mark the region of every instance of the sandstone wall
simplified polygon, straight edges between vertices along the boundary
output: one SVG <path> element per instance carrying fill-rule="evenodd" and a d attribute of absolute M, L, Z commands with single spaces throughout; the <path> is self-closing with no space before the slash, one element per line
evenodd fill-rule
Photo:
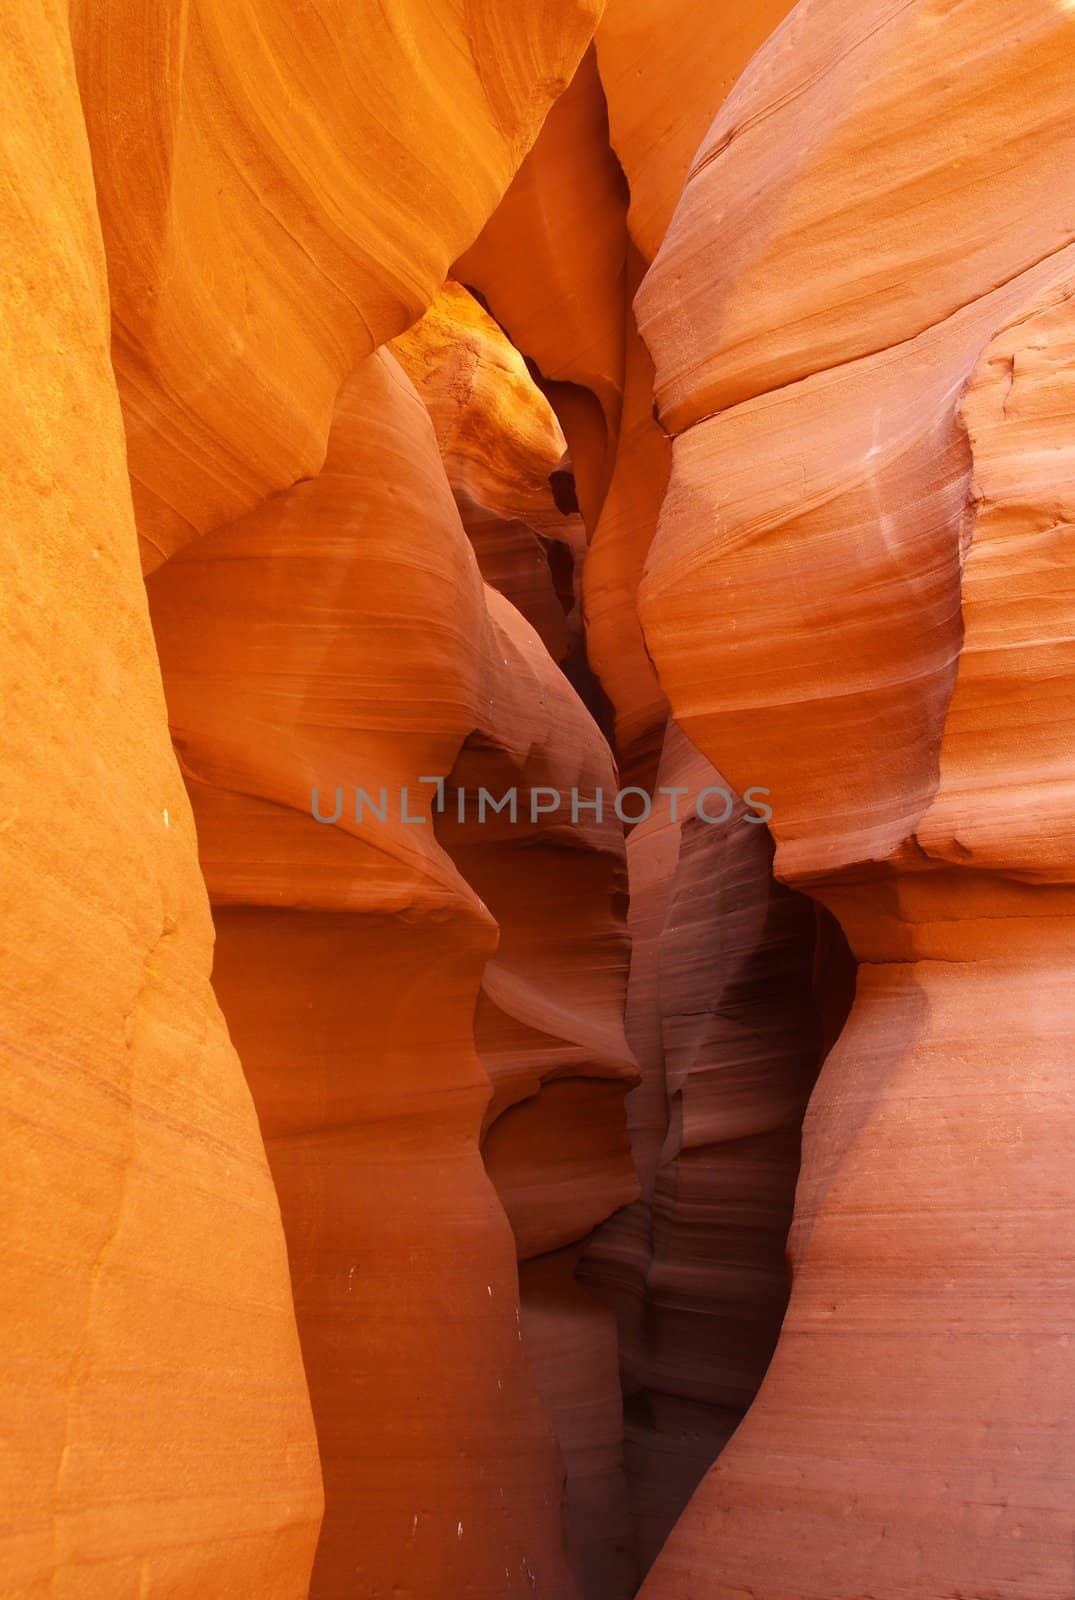
<path fill-rule="evenodd" d="M 716 117 L 637 306 L 655 360 L 661 420 L 675 436 L 671 485 L 641 591 L 641 620 L 666 693 L 683 728 L 739 784 L 765 773 L 773 791 L 776 872 L 835 909 L 863 966 L 853 1014 L 811 1101 L 792 1242 L 793 1294 L 776 1358 L 748 1418 L 702 1487 L 643 1589 L 644 1595 L 881 1596 L 972 1594 L 1055 1600 L 1071 1594 L 1071 1354 L 1065 1324 L 1072 1268 L 1068 988 L 1071 888 L 1068 582 L 1061 553 L 1070 532 L 1071 127 L 1075 17 L 1060 4 L 843 6 L 803 0 Z"/>

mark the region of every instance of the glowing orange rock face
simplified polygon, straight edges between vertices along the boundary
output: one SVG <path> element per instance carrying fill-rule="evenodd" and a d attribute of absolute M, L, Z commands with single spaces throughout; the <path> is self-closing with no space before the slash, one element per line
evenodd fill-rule
<path fill-rule="evenodd" d="M 408 325 L 431 302 L 454 256 L 469 244 L 493 209 L 590 40 L 599 0 L 521 0 L 507 12 L 499 0 L 405 0 L 317 3 L 296 16 L 291 0 L 173 0 L 132 14 L 124 0 L 77 0 L 71 17 L 113 298 L 115 367 L 123 406 L 136 517 L 149 570 L 187 539 L 251 508 L 268 494 L 319 470 L 339 386 L 362 358 Z"/>
<path fill-rule="evenodd" d="M 15 1598 L 169 1595 L 186 1600 L 228 1593 L 297 1600 L 307 1585 L 321 1508 L 320 1477 L 278 1210 L 248 1090 L 209 983 L 212 932 L 187 798 L 171 751 L 132 523 L 119 405 L 109 361 L 105 267 L 62 7 L 8 7 L 0 24 L 0 73 L 6 115 L 0 133 L 0 251 L 8 336 L 0 344 L 5 397 L 2 580 L 9 644 L 3 656 L 3 978 L 0 984 L 0 1054 L 3 1058 L 0 1289 L 4 1432 L 0 1591 Z"/>
<path fill-rule="evenodd" d="M 713 1596 L 998 1594 L 1009 1600 L 1060 1600 L 1070 1593 L 1074 1364 L 1064 1325 L 1075 1249 L 1070 1127 L 1072 887 L 1069 587 L 1063 554 L 1072 524 L 1070 351 L 1075 255 L 1059 172 L 1072 130 L 1074 14 L 1055 4 L 843 8 L 806 0 L 751 66 L 716 122 L 638 303 L 674 448 L 671 484 L 640 595 L 645 637 L 678 720 L 734 781 L 771 786 L 777 872 L 833 907 L 862 963 L 855 1009 L 811 1100 L 791 1248 L 795 1279 L 784 1333 L 757 1401 L 681 1521 L 642 1590 L 648 1600 L 680 1595 L 702 1579 Z"/>
<path fill-rule="evenodd" d="M 791 0 L 752 0 L 751 5 L 699 5 L 693 0 L 608 0 L 595 39 L 601 81 L 608 106 L 611 143 L 627 177 L 631 198 L 628 221 L 632 239 L 647 263 L 653 259 L 662 242 L 692 164 L 714 116 L 751 57 L 792 8 Z"/>
<path fill-rule="evenodd" d="M 623 388 L 627 197 L 622 174 L 609 147 L 607 111 L 592 49 L 584 58 L 570 86 L 551 111 L 534 146 L 476 243 L 457 261 L 453 275 L 482 295 L 519 350 L 532 360 L 548 384 L 569 441 L 583 515 L 591 530 L 595 525 L 613 463 Z"/>
<path fill-rule="evenodd" d="M 551 1433 L 530 1387 L 520 1344 L 512 1236 L 483 1170 L 476 1140 L 488 1087 L 472 1044 L 471 1017 L 484 960 L 495 946 L 495 924 L 435 841 L 423 775 L 445 775 L 476 715 L 487 621 L 480 579 L 442 470 L 431 426 L 412 388 L 389 356 L 375 356 L 344 390 L 323 474 L 233 526 L 190 546 L 152 579 L 152 602 L 174 733 L 191 784 L 218 933 L 216 983 L 257 1102 L 288 1234 L 297 1310 L 326 1480 L 326 1516 L 311 1593 L 322 1598 L 381 1588 L 390 1574 L 429 1597 L 467 1582 L 488 1594 L 526 1593 L 522 1562 L 566 1589 L 559 1544 L 559 1470 Z M 387 787 L 393 802 L 385 820 L 355 821 L 354 790 Z M 325 801 L 342 785 L 348 802 L 337 827 L 320 827 L 309 811 L 313 784 Z M 408 784 L 416 826 L 400 821 L 396 796 Z M 431 1414 L 445 1450 L 432 1449 Z"/>
<path fill-rule="evenodd" d="M 547 399 L 533 381 L 522 358 L 495 321 L 461 285 L 449 281 L 422 320 L 392 343 L 394 354 L 414 382 L 432 418 L 442 459 L 484 579 L 506 597 L 535 629 L 557 661 L 567 656 L 571 640 L 557 569 L 571 577 L 586 540 L 579 515 L 566 516 L 557 503 L 554 481 L 563 471 L 566 446 L 563 432 Z M 567 582 L 567 612 L 573 609 L 574 583 Z"/>
<path fill-rule="evenodd" d="M 642 1571 L 646 1600 L 1071 1599 L 1073 1103 L 1075 339 L 1075 8 L 1070 0 L 766 0 L 747 9 L 682 0 L 163 0 L 49 0 L 0 22 L 5 432 L 4 929 L 3 1406 L 14 1449 L 4 1469 L 0 1589 L 14 1600 L 464 1600 L 628 1600 Z M 787 1295 L 781 1256 L 813 1069 L 844 1022 L 849 962 L 831 922 L 798 889 L 838 916 L 861 964 L 854 1008 L 810 1099 L 790 1247 L 795 1276 L 782 1335 L 754 1405 Z M 724 772 L 738 792 L 765 786 L 776 848 L 735 809 L 727 829 L 674 815 Z M 660 795 L 629 841 L 606 805 L 620 777 Z M 554 815 L 524 816 L 539 787 L 562 796 Z M 516 788 L 523 818 L 475 807 Z"/>
<path fill-rule="evenodd" d="M 174 736 L 191 788 L 218 932 L 215 982 L 254 1092 L 287 1227 L 299 1323 L 326 1478 L 326 1515 L 311 1594 L 339 1597 L 398 1577 L 416 1594 L 524 1595 L 534 1579 L 565 1595 L 559 1456 L 525 1366 L 512 1234 L 483 1167 L 478 1145 L 492 1064 L 473 1010 L 485 968 L 483 1003 L 511 1025 L 543 1035 L 538 1068 L 513 1090 L 513 1132 L 490 1165 L 525 1255 L 575 1241 L 635 1192 L 621 1101 L 635 1074 L 620 1028 L 625 958 L 613 904 L 623 845 L 618 822 L 532 834 L 455 823 L 455 789 L 514 781 L 614 786 L 608 749 L 532 631 L 502 598 L 483 586 L 442 467 L 430 419 L 394 359 L 385 353 L 369 361 L 343 390 L 324 471 L 236 524 L 189 546 L 149 582 Z M 391 797 L 385 819 L 352 811 L 356 788 Z M 330 829 L 309 814 L 314 784 L 322 816 L 347 803 Z M 444 818 L 432 812 L 435 776 L 446 778 Z M 577 922 L 573 943 L 558 932 L 568 903 Z M 606 1363 L 608 1391 L 618 1417 L 614 1360 Z M 405 787 L 414 824 L 396 810 Z M 574 1139 L 576 1171 L 562 1151 Z"/>

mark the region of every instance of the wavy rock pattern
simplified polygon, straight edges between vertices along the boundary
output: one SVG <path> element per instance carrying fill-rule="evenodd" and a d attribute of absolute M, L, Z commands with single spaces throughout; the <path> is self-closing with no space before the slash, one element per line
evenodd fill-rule
<path fill-rule="evenodd" d="M 615 466 L 583 572 L 589 658 L 614 709 L 616 745 L 624 780 L 656 794 L 653 817 L 632 831 L 628 846 L 633 951 L 627 1007 L 628 1033 L 645 1078 L 628 1105 L 644 1200 L 604 1227 L 585 1257 L 584 1274 L 612 1299 L 619 1321 L 627 1413 L 626 1458 L 638 1567 L 645 1573 L 707 1468 L 739 1422 L 767 1367 L 787 1301 L 783 1251 L 799 1158 L 799 1121 L 818 1062 L 823 1020 L 837 1033 L 848 1008 L 839 986 L 847 956 L 837 935 L 832 974 L 822 969 L 816 995 L 809 980 L 820 949 L 815 919 L 805 904 L 773 884 L 769 840 L 742 820 L 718 829 L 689 816 L 699 791 L 724 781 L 669 720 L 669 708 L 638 623 L 637 593 L 669 480 L 672 442 L 653 416 L 654 365 L 628 308 L 624 407 Z M 748 53 L 750 31 L 765 26 L 760 14 L 734 20 L 718 9 L 667 16 L 620 0 L 607 8 L 596 40 L 614 143 L 632 184 L 631 230 L 649 256 L 660 241 L 697 139 Z M 632 246 L 628 269 L 629 293 L 637 290 L 646 262 Z M 674 803 L 657 786 L 686 785 Z"/>
<path fill-rule="evenodd" d="M 631 237 L 647 264 L 652 261 L 662 242 L 694 158 L 714 116 L 752 55 L 793 8 L 790 0 L 752 0 L 751 5 L 699 5 L 690 0 L 608 0 L 594 39 L 601 81 L 607 101 L 611 142 L 629 183 L 631 199 L 628 221 Z"/>
<path fill-rule="evenodd" d="M 1014 4 L 951 5 L 950 0 L 870 0 L 851 9 L 843 0 L 807 0 L 765 45 L 720 111 L 705 139 L 653 273 L 639 295 L 640 324 L 657 358 L 657 398 L 665 425 L 676 434 L 717 411 L 916 338 L 1073 240 L 1075 233 L 1067 182 L 1072 156 L 1070 45 L 1075 21 L 1066 0 L 1015 0 Z M 967 70 L 951 70 L 957 50 Z"/>
<path fill-rule="evenodd" d="M 584 57 L 568 90 L 557 102 L 505 196 L 473 247 L 458 259 L 453 276 L 480 293 L 517 348 L 535 364 L 546 384 L 569 441 L 582 513 L 589 529 L 595 527 L 614 460 L 623 388 L 627 200 L 622 172 L 609 146 L 607 110 L 592 48 Z"/>
<path fill-rule="evenodd" d="M 583 570 L 583 594 L 588 658 L 613 708 L 615 745 L 624 784 L 638 784 L 650 791 L 654 788 L 668 717 L 668 704 L 645 646 L 637 608 L 638 590 L 671 472 L 671 444 L 652 414 L 653 365 L 629 310 L 626 332 L 626 363 L 624 401 L 615 464 Z M 629 270 L 629 283 L 635 288 L 641 277 L 641 262 L 633 253 Z"/>
<path fill-rule="evenodd" d="M 528 1569 L 550 1590 L 571 1589 L 560 1551 L 560 1470 L 550 1428 L 534 1397 L 523 1356 L 512 1237 L 483 1170 L 477 1140 L 489 1086 L 474 1048 L 471 1018 L 484 964 L 496 945 L 496 922 L 435 840 L 430 809 L 436 791 L 418 780 L 450 772 L 465 737 L 482 718 L 483 678 L 503 647 L 420 400 L 390 355 L 377 355 L 344 388 L 324 472 L 231 527 L 186 547 L 149 584 L 174 734 L 191 787 L 218 932 L 216 983 L 256 1098 L 288 1234 L 299 1322 L 325 1471 L 326 1515 L 311 1594 L 328 1597 L 395 1583 L 431 1598 L 449 1588 L 504 1596 L 529 1593 Z M 393 798 L 405 786 L 417 825 L 352 811 L 354 788 L 367 788 L 377 805 L 382 784 Z M 337 783 L 349 799 L 336 827 L 319 827 L 308 811 L 313 784 L 329 817 Z M 517 647 L 516 682 L 540 647 L 528 631 Z M 357 974 L 378 1004 L 354 1007 Z M 431 1450 L 430 1413 L 447 1448 Z M 416 562 L 414 527 L 424 530 Z"/>
<path fill-rule="evenodd" d="M 248 1090 L 209 983 L 212 933 L 188 801 L 172 754 L 136 550 L 119 407 L 109 360 L 105 266 L 63 8 L 9 7 L 0 23 L 0 72 L 5 110 L 0 136 L 5 474 L 0 554 L 9 645 L 4 653 L 2 734 L 4 872 L 0 1047 L 3 1056 L 0 1290 L 5 1435 L 0 1590 L 16 1598 L 249 1594 L 291 1600 L 306 1590 L 321 1508 L 320 1474 L 296 1332 L 280 1218 Z"/>
<path fill-rule="evenodd" d="M 522 357 L 489 315 L 461 285 L 449 281 L 422 320 L 393 343 L 392 350 L 416 386 L 432 418 L 442 459 L 465 527 L 473 545 L 484 580 L 504 595 L 537 631 L 553 658 L 562 662 L 581 628 L 581 618 L 565 616 L 574 611 L 574 569 L 585 547 L 585 533 L 579 515 L 565 515 L 558 502 L 556 480 L 564 476 L 565 437 L 550 405 L 528 372 Z"/>
<path fill-rule="evenodd" d="M 6 380 L 4 806 L 2 1395 L 8 1431 L 0 1589 L 13 1600 L 376 1600 L 627 1600 L 641 1578 L 645 1600 L 1072 1600 L 1072 1067 L 1075 421 L 1075 4 L 1059 0 L 762 0 L 750 8 L 641 0 L 80 0 L 15 3 L 0 22 L 0 360 Z M 690 815 L 722 773 L 738 795 L 765 786 L 774 828 Z M 631 831 L 591 803 L 626 780 L 656 802 Z M 514 785 L 520 813 L 487 812 Z"/>
<path fill-rule="evenodd" d="M 253 508 L 263 497 L 320 470 L 337 393 L 344 379 L 375 347 L 405 329 L 432 302 L 452 260 L 472 242 L 503 193 L 590 40 L 600 0 L 519 0 L 508 14 L 498 0 L 361 0 L 356 6 L 318 0 L 296 17 L 289 0 L 172 0 L 131 10 L 127 0 L 75 0 L 72 23 L 112 293 L 113 357 L 123 407 L 136 516 L 148 571 L 187 540 Z"/>
<path fill-rule="evenodd" d="M 216 984 L 256 1097 L 289 1237 L 299 1322 L 325 1471 L 326 1511 L 312 1594 L 350 1595 L 356 1577 L 373 1592 L 391 1581 L 432 1597 L 448 1585 L 496 1596 L 571 1589 L 561 1550 L 559 1457 L 524 1364 L 511 1235 L 481 1166 L 478 1142 L 491 1074 L 497 1091 L 484 1154 L 524 1258 L 570 1245 L 637 1192 L 623 1124 L 622 1097 L 636 1076 L 621 1030 L 626 948 L 614 916 L 624 848 L 619 824 L 458 822 L 458 796 L 520 784 L 525 812 L 530 785 L 612 789 L 612 765 L 603 740 L 532 630 L 505 600 L 483 586 L 442 466 L 430 419 L 392 356 L 368 362 L 343 390 L 324 472 L 233 525 L 189 546 L 149 581 L 175 739 L 191 787 L 218 932 Z M 350 813 L 356 786 L 379 803 L 382 784 L 393 798 L 403 786 L 417 824 Z M 618 1428 L 619 1398 L 604 1329 L 605 1435 Z M 322 815 L 333 816 L 339 786 L 348 804 L 334 828 L 319 827 L 307 810 L 315 782 Z M 351 1000 L 358 974 L 378 1001 L 357 1014 Z M 442 817 L 422 777 L 447 776 Z M 431 1453 L 430 1413 L 450 1449 Z M 570 942 L 560 932 L 568 905 L 576 928 Z"/>
<path fill-rule="evenodd" d="M 1068 997 L 1059 977 L 1071 946 L 1069 611 L 1061 556 L 1070 520 L 1071 215 L 1059 173 L 1075 107 L 1070 62 L 1075 16 L 1052 2 L 999 6 L 879 5 L 851 14 L 821 0 L 805 0 L 753 64 L 715 123 L 638 304 L 666 423 L 677 432 L 671 484 L 641 595 L 642 624 L 677 719 L 737 784 L 764 776 L 773 791 L 777 871 L 835 909 L 863 965 L 852 1019 L 825 1067 L 807 1117 L 792 1249 L 795 1282 L 783 1336 L 756 1404 L 696 1496 L 642 1590 L 649 1600 L 704 1586 L 711 1596 L 1003 1595 L 1006 1600 L 1060 1600 L 1070 1594 L 1071 1404 L 1075 1378 L 1064 1321 L 1073 1261 Z M 834 296 L 819 262 L 844 274 Z M 698 601 L 720 589 L 721 614 Z M 682 284 L 706 282 L 706 303 Z"/>
<path fill-rule="evenodd" d="M 493 692 L 480 705 L 480 723 L 453 768 L 436 832 L 457 865 L 498 921 L 499 945 L 485 966 L 474 1024 L 475 1043 L 493 1087 L 484 1122 L 483 1157 L 516 1236 L 527 1357 L 566 1459 L 566 1532 L 574 1570 L 592 1600 L 619 1600 L 635 1591 L 622 1456 L 623 1423 L 614 1327 L 607 1311 L 571 1281 L 579 1244 L 618 1207 L 632 1202 L 639 1192 L 622 1109 L 625 1093 L 639 1077 L 622 1029 L 627 963 L 623 829 L 610 807 L 616 783 L 609 751 L 591 719 L 517 613 L 495 594 L 487 595 L 494 642 L 486 683 Z M 498 800 L 513 788 L 519 792 L 519 815 L 481 813 L 483 790 Z M 544 803 L 558 791 L 564 809 L 532 821 L 531 799 Z"/>
<path fill-rule="evenodd" d="M 643 1186 L 643 1204 L 621 1213 L 602 1230 L 587 1254 L 585 1276 L 605 1289 L 619 1317 L 627 1406 L 627 1447 L 640 1569 L 647 1571 L 702 1476 L 740 1421 L 762 1380 L 776 1341 L 787 1296 L 784 1251 L 799 1160 L 799 1128 L 819 1062 L 820 1032 L 813 992 L 814 914 L 809 902 L 772 881 L 769 833 L 737 799 L 726 823 L 710 824 L 698 813 L 720 817 L 732 803 L 724 780 L 670 723 L 653 814 L 632 833 L 627 850 L 633 887 L 628 1034 L 643 1067 L 643 1083 L 631 1098 L 632 1135 Z"/>

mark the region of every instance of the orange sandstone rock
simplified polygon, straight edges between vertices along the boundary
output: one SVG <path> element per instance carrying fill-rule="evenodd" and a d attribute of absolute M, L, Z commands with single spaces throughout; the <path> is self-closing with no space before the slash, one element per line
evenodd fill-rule
<path fill-rule="evenodd" d="M 551 110 L 535 144 L 474 246 L 458 259 L 452 275 L 480 293 L 517 348 L 534 363 L 545 380 L 569 440 L 583 514 L 590 529 L 594 528 L 611 470 L 622 399 L 626 233 L 626 195 L 622 173 L 609 147 L 607 113 L 593 50 L 588 51 L 568 89 Z"/>
<path fill-rule="evenodd" d="M 614 1331 L 607 1308 L 571 1282 L 580 1240 L 639 1192 L 625 1127 L 624 1096 L 639 1076 L 622 1031 L 626 962 L 623 829 L 611 806 L 616 784 L 608 746 L 527 625 L 500 596 L 489 591 L 490 649 L 478 725 L 453 768 L 437 835 L 499 923 L 499 947 L 486 964 L 475 1020 L 475 1043 L 494 1090 L 484 1119 L 483 1158 L 513 1227 L 520 1262 L 526 1354 L 566 1462 L 566 1531 L 572 1564 L 588 1600 L 625 1600 L 634 1590 L 622 1456 L 622 1414 Z M 517 790 L 519 815 L 483 809 L 483 791 L 496 803 Z M 559 793 L 559 808 L 536 817 L 530 802 L 547 803 Z"/>
<path fill-rule="evenodd" d="M 674 446 L 672 482 L 640 596 L 645 637 L 677 719 L 734 782 L 771 786 L 777 871 L 833 908 L 862 963 L 855 1009 L 811 1100 L 792 1240 L 793 1290 L 785 1329 L 759 1397 L 657 1561 L 642 1594 L 660 1600 L 700 1587 L 717 1597 L 987 1595 L 1010 1600 L 1068 1600 L 1075 1370 L 1064 1326 L 1075 1261 L 1072 1172 L 1064 1137 L 1072 1115 L 1068 965 L 1074 950 L 1064 546 L 1071 517 L 1069 354 L 1075 266 L 1070 209 L 1059 180 L 1075 99 L 1069 60 L 1075 17 L 1046 0 L 1009 7 L 876 6 L 851 14 L 806 0 L 742 79 L 716 124 L 638 304 Z M 845 288 L 830 296 L 826 274 L 840 270 Z"/>
<path fill-rule="evenodd" d="M 525 1256 L 570 1246 L 636 1193 L 621 1104 L 636 1073 L 623 1037 L 622 830 L 614 816 L 554 817 L 536 827 L 455 823 L 455 790 L 533 785 L 615 791 L 609 749 L 534 633 L 504 599 L 481 584 L 422 405 L 389 355 L 366 364 L 343 391 L 325 471 L 234 525 L 191 545 L 150 580 L 175 736 L 198 812 L 203 866 L 217 910 L 217 987 L 255 1092 L 291 1242 L 299 1320 L 325 1469 L 326 1517 L 312 1594 L 351 1594 L 355 1570 L 374 1588 L 401 1572 L 414 1593 L 527 1594 L 532 1576 L 559 1595 L 571 1586 L 561 1559 L 559 1458 L 523 1366 L 510 1231 L 482 1169 L 477 1140 L 489 1087 L 482 1065 L 495 1075 L 498 1110 L 486 1136 L 486 1159 Z M 607 1321 L 583 1296 L 569 1296 L 571 1316 L 552 1318 L 603 1375 L 597 1421 L 605 1452 L 619 1405 Z M 354 787 L 395 798 L 403 785 L 419 824 L 354 820 Z M 584 1502 L 606 1501 L 604 1540 L 622 1538 L 623 1477 L 610 1459 Z M 318 782 L 321 813 L 335 813 L 337 780 L 348 801 L 336 828 L 320 828 L 308 813 L 310 787 Z M 443 817 L 430 814 L 435 791 L 419 779 L 450 774 Z M 356 1014 L 351 999 L 358 973 L 377 1002 Z M 594 1447 L 576 1425 L 571 1445 L 579 1461 Z M 482 990 L 475 1055 L 471 1019 L 480 978 Z"/>
<path fill-rule="evenodd" d="M 1072 241 L 1075 233 L 1068 188 L 1075 132 L 1070 115 L 1075 14 L 1065 0 L 1016 0 L 953 8 L 948 0 L 873 0 L 851 7 L 843 0 L 803 0 L 751 63 L 708 131 L 655 266 L 639 295 L 640 322 L 657 362 L 657 397 L 664 422 L 677 435 L 706 416 L 816 373 L 909 341 Z"/>
<path fill-rule="evenodd" d="M 566 516 L 557 503 L 554 480 L 560 472 L 566 448 L 563 432 L 548 401 L 529 374 L 521 356 L 490 316 L 459 283 L 447 282 L 432 307 L 414 327 L 392 343 L 393 352 L 418 389 L 434 423 L 438 445 L 464 525 L 477 554 L 483 578 L 509 600 L 535 628 L 555 660 L 562 660 L 569 650 L 569 627 L 553 567 L 572 569 L 586 539 L 579 516 Z M 550 540 L 563 546 L 556 555 L 550 549 Z"/>
<path fill-rule="evenodd" d="M 431 302 L 453 258 L 468 246 L 493 210 L 586 47 L 600 8 L 597 0 L 520 0 L 507 13 L 499 0 L 394 0 L 345 6 L 322 0 L 297 13 L 287 0 L 200 0 L 132 10 L 122 0 L 75 0 L 72 21 L 111 285 L 115 365 L 123 407 L 135 510 L 148 570 L 192 536 L 244 513 L 270 493 L 319 471 L 339 385 L 360 360 L 413 321 Z"/>
<path fill-rule="evenodd" d="M 669 708 L 643 640 L 637 605 L 638 589 L 671 471 L 671 443 L 652 415 L 653 365 L 629 309 L 624 406 L 613 473 L 582 573 L 588 659 L 615 711 L 615 746 L 624 783 L 654 787 Z M 628 281 L 635 286 L 641 277 L 641 262 L 633 251 Z"/>
<path fill-rule="evenodd" d="M 297 1310 L 324 1466 L 327 1509 L 311 1594 L 321 1600 L 403 1584 L 412 1595 L 529 1596 L 533 1578 L 552 1593 L 572 1593 L 560 1543 L 560 1465 L 549 1424 L 533 1393 L 522 1349 L 513 1239 L 477 1149 L 489 1084 L 473 1047 L 472 1016 L 483 965 L 496 944 L 496 923 L 435 839 L 425 776 L 446 775 L 481 709 L 490 624 L 475 559 L 459 521 L 427 414 L 394 359 L 382 353 L 358 370 L 341 397 L 324 472 L 230 527 L 189 546 L 150 581 L 174 733 L 192 790 L 218 933 L 216 983 L 258 1105 L 289 1238 Z M 391 796 L 385 820 L 356 820 L 355 786 Z M 330 817 L 337 783 L 348 797 L 335 827 L 320 826 L 309 813 L 312 784 Z M 398 792 L 405 785 L 417 825 L 400 820 Z"/>
<path fill-rule="evenodd" d="M 137 555 L 118 400 L 109 361 L 105 266 L 63 6 L 8 6 L 0 25 L 0 72 L 5 110 L 0 136 L 0 243 L 6 334 L 0 353 L 5 395 L 0 579 L 9 638 L 3 661 L 3 976 L 0 982 L 0 1051 L 3 1055 L 0 1290 L 4 1430 L 0 1591 L 13 1600 L 133 1595 L 191 1600 L 227 1594 L 303 1600 L 321 1513 L 320 1479 L 278 1208 L 248 1090 L 209 983 L 212 931 L 188 803 L 171 748 Z"/>
<path fill-rule="evenodd" d="M 631 195 L 628 222 L 632 239 L 648 264 L 659 249 L 696 153 L 718 109 L 755 51 L 792 10 L 791 0 L 755 0 L 749 5 L 701 5 L 689 0 L 608 0 L 595 39 L 601 81 L 607 99 L 611 143 L 627 177 Z"/>

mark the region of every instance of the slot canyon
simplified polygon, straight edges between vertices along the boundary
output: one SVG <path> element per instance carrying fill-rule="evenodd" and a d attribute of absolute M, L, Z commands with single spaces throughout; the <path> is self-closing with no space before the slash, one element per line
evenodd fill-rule
<path fill-rule="evenodd" d="M 0 20 L 3 701 L 0 715 L 3 1094 L 1 1600 L 1075 1600 L 1075 0 L 8 0 Z"/>

